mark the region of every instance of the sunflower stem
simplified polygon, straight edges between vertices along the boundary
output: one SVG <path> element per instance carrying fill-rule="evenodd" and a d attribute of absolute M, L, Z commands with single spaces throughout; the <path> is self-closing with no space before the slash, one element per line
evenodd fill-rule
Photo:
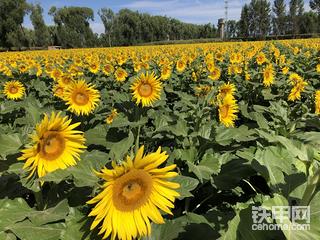
<path fill-rule="evenodd" d="M 38 192 L 34 192 L 35 201 L 36 201 L 38 211 L 39 210 L 43 210 L 43 206 L 44 204 L 42 190 L 40 182 L 39 185 L 39 190 Z"/>
<path fill-rule="evenodd" d="M 135 155 L 138 151 L 139 147 L 139 139 L 141 127 L 140 124 L 137 129 L 137 134 L 135 144 Z"/>

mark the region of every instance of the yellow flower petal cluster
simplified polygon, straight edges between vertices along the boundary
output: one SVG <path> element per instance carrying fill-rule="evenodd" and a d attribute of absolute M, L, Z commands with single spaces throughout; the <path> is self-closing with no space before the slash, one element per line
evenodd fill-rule
<path fill-rule="evenodd" d="M 95 228 L 100 224 L 100 229 L 99 234 L 103 234 L 103 239 L 108 238 L 111 234 L 111 239 L 129 240 L 151 235 L 151 221 L 157 224 L 163 224 L 164 220 L 161 214 L 160 210 L 168 214 L 173 215 L 170 209 L 175 207 L 173 203 L 180 194 L 174 190 L 180 188 L 179 184 L 167 180 L 178 175 L 174 170 L 177 165 L 170 165 L 162 168 L 158 168 L 167 160 L 168 156 L 165 151 L 161 152 L 160 146 L 156 152 L 144 155 L 144 146 L 141 146 L 133 160 L 128 156 L 125 162 L 120 165 L 113 164 L 113 169 L 104 168 L 97 175 L 105 181 L 99 194 L 87 202 L 89 204 L 96 204 L 88 216 L 94 216 L 94 220 L 91 226 L 91 230 Z"/>

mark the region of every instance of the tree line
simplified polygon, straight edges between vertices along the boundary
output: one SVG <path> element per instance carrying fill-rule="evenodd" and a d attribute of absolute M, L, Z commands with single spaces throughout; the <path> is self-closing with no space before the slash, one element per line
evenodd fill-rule
<path fill-rule="evenodd" d="M 90 21 L 94 21 L 94 12 L 91 8 L 85 7 L 65 7 L 59 8 L 52 6 L 48 13 L 53 19 L 54 24 L 50 26 L 46 26 L 43 16 L 43 8 L 38 4 L 29 4 L 24 0 L 1 0 L 0 5 L 0 48 L 44 47 L 50 45 L 58 45 L 67 48 L 92 47 L 99 46 L 123 46 L 155 41 L 172 40 L 204 38 L 212 38 L 216 36 L 217 30 L 214 25 L 209 23 L 200 25 L 184 23 L 176 19 L 163 16 L 153 16 L 149 14 L 123 9 L 116 14 L 110 8 L 102 8 L 97 12 L 105 28 L 105 32 L 101 34 L 94 33 L 90 26 Z M 23 26 L 24 17 L 30 14 L 30 19 L 34 29 L 28 29 Z"/>
<path fill-rule="evenodd" d="M 287 35 L 296 36 L 302 34 L 307 34 L 320 33 L 320 0 L 310 0 L 309 3 L 311 11 L 305 11 L 304 6 L 304 0 L 290 0 L 287 7 L 285 0 L 274 0 L 272 5 L 269 0 L 251 0 L 250 4 L 246 4 L 242 7 L 240 19 L 239 21 L 228 21 L 227 26 L 227 33 L 229 37 L 239 37 L 246 38 L 250 37 L 257 38 L 264 38 L 269 35 L 280 36 Z"/>
<path fill-rule="evenodd" d="M 106 46 L 124 46 L 157 41 L 189 39 L 210 38 L 218 37 L 218 31 L 214 24 L 209 23 L 200 25 L 181 22 L 176 19 L 164 16 L 156 16 L 127 9 L 123 9 L 116 13 L 109 8 L 99 9 L 98 14 L 103 24 L 105 31 L 101 34 L 93 33 L 89 23 L 94 20 L 94 12 L 91 8 L 74 6 L 58 8 L 53 6 L 48 13 L 53 19 L 54 25 L 47 26 L 43 17 L 43 9 L 40 4 L 29 4 L 24 0 L 0 0 L 0 48 L 45 47 L 51 45 L 57 45 L 67 48 Z M 275 0 L 272 4 L 267 0 L 251 0 L 250 4 L 245 4 L 242 9 L 240 21 L 230 20 L 226 22 L 226 36 L 230 38 L 264 38 L 269 35 L 284 35 L 289 34 L 294 35 L 320 32 L 320 0 L 310 0 L 311 11 L 304 11 L 304 0 L 290 0 L 288 10 L 284 0 Z M 34 29 L 23 28 L 24 17 L 29 16 Z"/>

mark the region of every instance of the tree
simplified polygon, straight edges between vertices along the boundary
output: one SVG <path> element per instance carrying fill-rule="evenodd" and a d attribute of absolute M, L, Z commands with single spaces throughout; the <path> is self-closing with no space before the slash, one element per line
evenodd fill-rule
<path fill-rule="evenodd" d="M 299 25 L 300 33 L 303 34 L 313 33 L 317 33 L 318 27 L 318 21 L 317 14 L 313 12 L 310 11 L 305 13 L 300 17 Z"/>
<path fill-rule="evenodd" d="M 107 34 L 108 38 L 108 44 L 111 48 L 112 44 L 112 40 L 111 42 L 113 32 L 114 20 L 114 16 L 115 18 L 114 12 L 109 8 L 103 8 L 98 11 L 98 15 L 99 15 L 101 19 L 105 29 L 105 34 Z"/>
<path fill-rule="evenodd" d="M 94 14 L 92 8 L 82 7 L 66 7 L 60 8 L 52 7 L 49 11 L 49 15 L 52 15 L 55 23 L 57 26 L 57 34 L 58 40 L 62 46 L 67 48 L 82 47 L 89 47 L 95 45 L 95 37 L 90 27 L 89 21 L 94 19 Z"/>
<path fill-rule="evenodd" d="M 249 6 L 246 4 L 242 7 L 241 14 L 239 22 L 239 32 L 240 36 L 244 37 L 246 38 L 250 36 L 249 27 L 250 18 L 249 13 Z"/>
<path fill-rule="evenodd" d="M 229 20 L 226 25 L 227 27 L 226 31 L 226 35 L 230 38 L 236 37 L 237 35 L 237 22 L 234 20 Z"/>
<path fill-rule="evenodd" d="M 270 3 L 266 0 L 251 0 L 250 4 L 249 5 L 249 10 L 248 10 L 250 18 L 249 23 L 249 28 L 250 34 L 254 37 L 265 38 L 265 36 L 269 33 L 270 29 L 270 11 L 271 13 Z"/>
<path fill-rule="evenodd" d="M 316 11 L 318 16 L 318 20 L 316 21 L 318 21 L 317 25 L 318 27 L 317 31 L 320 32 L 320 0 L 310 0 L 310 8 L 315 11 Z"/>
<path fill-rule="evenodd" d="M 22 25 L 24 17 L 28 10 L 28 5 L 25 0 L 1 0 L 0 3 L 0 45 L 4 47 L 10 47 L 14 46 L 21 47 L 26 43 L 26 39 Z"/>
<path fill-rule="evenodd" d="M 304 4 L 303 0 L 290 0 L 289 5 L 289 23 L 290 33 L 295 35 L 300 33 L 299 25 L 299 21 L 304 11 Z"/>
<path fill-rule="evenodd" d="M 274 16 L 272 21 L 273 23 L 273 33 L 277 35 L 284 35 L 286 32 L 286 5 L 284 0 L 275 0 L 274 3 L 273 10 Z"/>
<path fill-rule="evenodd" d="M 43 46 L 47 46 L 49 43 L 49 32 L 47 27 L 43 19 L 42 12 L 43 14 L 43 10 L 42 7 L 38 4 L 35 5 L 31 7 L 31 12 L 30 19 L 32 23 L 34 28 L 35 40 L 35 45 L 40 47 Z"/>

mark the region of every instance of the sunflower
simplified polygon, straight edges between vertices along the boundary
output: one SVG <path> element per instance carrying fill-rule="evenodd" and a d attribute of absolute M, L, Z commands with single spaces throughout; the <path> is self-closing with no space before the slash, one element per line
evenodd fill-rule
<path fill-rule="evenodd" d="M 161 78 L 162 80 L 166 80 L 170 78 L 172 71 L 172 70 L 171 66 L 163 66 L 161 70 Z"/>
<path fill-rule="evenodd" d="M 316 70 L 319 74 L 320 72 L 320 62 L 318 65 L 317 63 Z"/>
<path fill-rule="evenodd" d="M 268 87 L 272 85 L 274 80 L 274 70 L 272 65 L 271 64 L 269 65 L 264 69 L 263 74 L 263 82 L 264 86 Z"/>
<path fill-rule="evenodd" d="M 63 74 L 63 73 L 60 69 L 56 68 L 50 73 L 50 77 L 56 81 L 61 78 L 61 77 Z"/>
<path fill-rule="evenodd" d="M 320 90 L 317 90 L 315 93 L 315 113 L 319 115 L 320 115 Z"/>
<path fill-rule="evenodd" d="M 83 136 L 83 132 L 74 129 L 81 124 L 79 123 L 71 124 L 71 120 L 66 117 L 61 117 L 60 112 L 56 114 L 53 111 L 50 117 L 46 114 L 40 124 L 37 124 L 35 133 L 31 137 L 32 141 L 32 145 L 23 150 L 22 151 L 23 155 L 17 159 L 26 161 L 23 168 L 30 170 L 29 178 L 37 171 L 37 177 L 43 177 L 48 173 L 60 169 L 64 169 L 70 166 L 76 165 L 76 160 L 79 160 L 79 154 L 86 148 L 84 145 L 85 140 Z"/>
<path fill-rule="evenodd" d="M 103 66 L 102 70 L 105 75 L 109 76 L 114 72 L 114 68 L 111 64 L 107 64 Z"/>
<path fill-rule="evenodd" d="M 257 64 L 260 65 L 262 65 L 265 61 L 266 63 L 266 57 L 264 53 L 262 52 L 261 52 L 257 55 L 256 60 Z"/>
<path fill-rule="evenodd" d="M 96 204 L 88 216 L 94 216 L 95 218 L 91 226 L 91 230 L 101 223 L 99 234 L 104 234 L 103 239 L 106 239 L 111 233 L 111 240 L 115 238 L 129 240 L 151 235 L 151 231 L 150 220 L 158 224 L 163 224 L 164 220 L 161 215 L 160 210 L 168 214 L 173 215 L 170 208 L 174 208 L 173 200 L 180 195 L 173 189 L 177 189 L 181 186 L 176 183 L 166 180 L 179 175 L 172 170 L 177 166 L 175 164 L 162 168 L 157 168 L 169 158 L 165 151 L 161 152 L 160 146 L 156 152 L 144 155 L 144 146 L 142 146 L 137 153 L 133 161 L 129 156 L 123 164 L 118 166 L 113 163 L 113 170 L 104 168 L 96 175 L 105 180 L 102 191 L 92 199 L 87 202 L 89 204 Z"/>
<path fill-rule="evenodd" d="M 65 86 L 70 84 L 74 81 L 71 75 L 67 74 L 63 74 L 58 80 L 58 83 L 61 85 Z"/>
<path fill-rule="evenodd" d="M 240 110 L 238 110 L 238 106 L 236 103 L 236 101 L 232 95 L 228 94 L 223 99 L 219 104 L 219 110 L 218 108 L 219 114 L 219 119 L 221 123 L 222 123 L 227 127 L 232 127 L 234 126 L 234 122 L 237 118 L 237 117 L 236 113 Z"/>
<path fill-rule="evenodd" d="M 208 78 L 210 78 L 211 80 L 215 80 L 214 81 L 219 79 L 221 75 L 221 71 L 220 68 L 216 67 L 215 66 L 209 74 Z"/>
<path fill-rule="evenodd" d="M 304 81 L 300 81 L 302 82 L 299 82 L 292 88 L 290 93 L 288 97 L 289 102 L 290 101 L 294 101 L 301 98 L 301 92 L 303 92 L 306 85 L 309 85 Z"/>
<path fill-rule="evenodd" d="M 16 100 L 21 99 L 24 95 L 25 91 L 25 87 L 23 85 L 20 81 L 16 81 L 12 80 L 14 81 L 9 81 L 4 84 L 4 88 L 3 92 L 8 99 Z"/>
<path fill-rule="evenodd" d="M 218 101 L 220 101 L 228 95 L 232 95 L 233 96 L 236 90 L 236 88 L 234 84 L 230 84 L 229 82 L 226 84 L 222 84 L 224 85 L 220 86 L 218 95 L 217 96 Z"/>
<path fill-rule="evenodd" d="M 285 66 L 287 67 L 283 67 L 282 70 L 282 72 L 285 76 L 289 71 L 289 67 Z"/>
<path fill-rule="evenodd" d="M 179 59 L 176 64 L 176 70 L 177 68 L 178 73 L 182 73 L 186 68 L 187 64 L 185 60 L 183 59 Z"/>
<path fill-rule="evenodd" d="M 146 74 L 142 73 L 139 77 L 136 78 L 135 82 L 131 85 L 131 89 L 133 92 L 133 98 L 134 100 L 135 98 L 137 106 L 141 101 L 143 107 L 146 106 L 152 106 L 153 102 L 159 99 L 160 99 L 160 92 L 162 88 L 162 83 L 158 80 L 153 71 L 150 75 L 148 72 Z"/>
<path fill-rule="evenodd" d="M 73 82 L 66 88 L 64 98 L 67 104 L 69 105 L 68 110 L 78 115 L 87 115 L 91 113 L 96 107 L 97 106 L 99 101 L 100 95 L 98 90 L 94 89 L 94 85 L 88 84 L 83 80 Z"/>
<path fill-rule="evenodd" d="M 106 121 L 107 124 L 111 124 L 116 116 L 118 115 L 117 109 L 112 109 L 111 113 L 107 116 Z"/>
<path fill-rule="evenodd" d="M 119 67 L 115 72 L 114 74 L 116 78 L 116 80 L 121 82 L 125 80 L 128 76 L 128 74 L 123 68 Z"/>
<path fill-rule="evenodd" d="M 90 63 L 89 66 L 89 71 L 94 74 L 97 74 L 99 71 L 100 69 L 100 65 L 99 67 L 98 63 L 94 62 L 92 63 Z"/>
<path fill-rule="evenodd" d="M 292 85 L 296 85 L 301 82 L 303 82 L 303 78 L 299 75 L 296 73 L 292 73 L 291 75 L 290 73 L 289 80 L 291 84 Z"/>
<path fill-rule="evenodd" d="M 64 99 L 64 95 L 65 87 L 63 85 L 59 84 L 54 84 L 52 89 L 54 96 L 55 96 L 61 99 Z"/>
<path fill-rule="evenodd" d="M 199 86 L 195 88 L 196 92 L 195 95 L 199 97 L 207 96 L 209 93 L 213 88 L 212 86 L 208 85 L 201 85 L 203 86 Z"/>

